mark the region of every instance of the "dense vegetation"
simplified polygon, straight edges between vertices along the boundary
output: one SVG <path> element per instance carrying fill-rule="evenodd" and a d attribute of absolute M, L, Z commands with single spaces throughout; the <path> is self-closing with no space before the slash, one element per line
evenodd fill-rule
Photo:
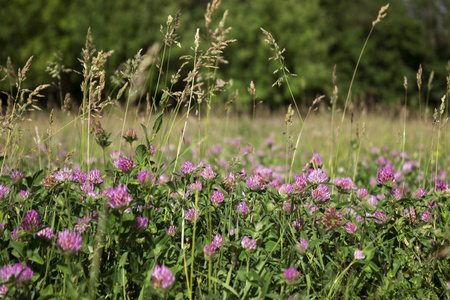
<path fill-rule="evenodd" d="M 75 73 L 55 59 L 48 67 L 62 109 L 38 115 L 39 103 L 52 103 L 46 83 L 27 89 L 34 65 L 32 57 L 16 70 L 9 58 L 0 69 L 5 98 L 0 117 L 0 298 L 25 299 L 354 299 L 450 298 L 450 138 L 447 126 L 449 112 L 450 76 L 440 93 L 437 106 L 427 102 L 432 83 L 423 83 L 423 69 L 419 67 L 413 81 L 403 80 L 402 111 L 398 114 L 385 113 L 381 121 L 357 105 L 351 89 L 362 91 L 366 98 L 373 93 L 370 87 L 358 83 L 358 68 L 364 71 L 364 51 L 370 49 L 371 39 L 390 15 L 389 5 L 382 6 L 369 23 L 366 41 L 358 49 L 347 92 L 339 91 L 336 71 L 331 75 L 333 91 L 330 96 L 318 96 L 304 112 L 299 108 L 297 94 L 321 90 L 321 67 L 301 67 L 317 80 L 298 87 L 291 66 L 305 63 L 295 55 L 291 61 L 281 42 L 291 45 L 292 40 L 277 40 L 271 32 L 238 15 L 246 10 L 234 12 L 242 21 L 233 24 L 258 29 L 252 56 L 242 50 L 227 25 L 232 11 L 223 11 L 218 0 L 208 3 L 201 30 L 192 23 L 193 36 L 188 47 L 179 49 L 180 14 L 168 15 L 161 29 L 163 36 L 161 44 L 133 55 L 113 73 L 106 73 L 115 54 L 95 47 L 92 31 L 88 30 Z M 278 120 L 261 115 L 260 96 L 291 102 Z M 235 118 L 237 94 L 226 92 L 229 86 L 244 86 L 253 110 L 249 116 Z M 248 10 L 261 9 L 271 18 L 287 9 L 292 14 L 298 7 L 287 1 L 276 6 L 264 1 Z M 298 10 L 305 23 L 334 3 L 303 2 L 308 11 Z M 231 61 L 236 58 L 244 70 L 255 69 L 256 81 L 247 81 L 243 71 L 233 74 L 239 81 L 227 81 L 222 77 L 233 72 Z M 80 76 L 79 107 L 74 94 L 64 94 L 65 76 Z M 184 51 L 175 71 L 170 71 L 176 51 Z M 408 109 L 417 103 L 418 118 L 408 118 Z M 329 45 L 346 48 L 331 35 Z M 417 102 L 412 101 L 408 92 L 417 88 Z M 370 53 L 377 59 L 389 61 L 392 57 Z M 93 1 L 89 6 L 93 11 L 104 6 Z M 296 24 L 296 19 L 283 18 L 284 24 Z M 252 61 L 265 53 L 264 62 Z M 120 8 L 117 2 L 109 3 L 109 8 Z M 385 85 L 380 91 L 395 92 Z M 397 62 L 396 48 L 390 51 Z M 273 81 L 284 90 L 271 87 Z M 253 35 L 239 38 L 251 40 Z"/>

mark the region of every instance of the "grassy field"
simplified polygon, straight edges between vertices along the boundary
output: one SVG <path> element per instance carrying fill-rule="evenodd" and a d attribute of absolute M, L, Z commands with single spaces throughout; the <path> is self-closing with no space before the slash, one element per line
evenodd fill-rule
<path fill-rule="evenodd" d="M 148 56 L 138 56 L 127 63 L 131 69 L 121 74 L 123 82 L 120 88 L 105 92 L 105 74 L 102 68 L 110 53 L 93 50 L 89 32 L 81 61 L 83 68 L 82 103 L 78 111 L 36 112 L 36 101 L 45 85 L 30 91 L 21 88 L 29 63 L 16 73 L 7 66 L 5 79 L 14 82 L 1 120 L 0 235 L 0 298 L 23 299 L 383 299 L 441 299 L 450 297 L 450 190 L 449 175 L 448 90 L 444 93 L 441 106 L 433 110 L 421 106 L 419 111 L 407 114 L 407 102 L 397 111 L 368 112 L 352 108 L 351 92 L 338 104 L 336 95 L 318 98 L 311 107 L 299 107 L 293 94 L 291 105 L 280 111 L 269 113 L 258 104 L 257 89 L 251 82 L 248 91 L 255 102 L 251 114 L 238 114 L 232 104 L 218 104 L 214 95 L 224 87 L 212 67 L 219 63 L 221 50 L 228 45 L 223 36 L 212 35 L 211 51 L 198 51 L 199 36 L 197 31 L 189 63 L 183 66 L 192 68 L 185 79 L 186 86 L 180 90 L 165 89 L 158 104 L 153 104 L 144 112 L 137 112 L 133 104 L 137 94 L 152 98 L 144 90 L 149 66 L 157 63 Z M 284 66 L 283 53 L 270 33 L 261 30 L 281 67 L 279 83 L 289 85 L 290 76 Z M 171 21 L 169 17 L 162 59 L 170 43 Z M 384 17 L 387 7 L 382 8 L 371 29 Z M 60 100 L 67 107 L 70 96 Z"/>

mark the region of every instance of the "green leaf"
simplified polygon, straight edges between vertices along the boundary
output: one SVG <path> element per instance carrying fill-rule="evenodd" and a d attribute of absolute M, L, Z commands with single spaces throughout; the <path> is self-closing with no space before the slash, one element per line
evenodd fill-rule
<path fill-rule="evenodd" d="M 67 265 L 57 264 L 57 268 L 61 270 L 64 273 L 70 275 L 71 273 L 70 269 Z"/>
<path fill-rule="evenodd" d="M 163 113 L 159 114 L 153 126 L 152 133 L 152 137 L 151 141 L 153 141 L 154 138 L 161 128 L 162 124 L 163 114 L 161 114 Z"/>
<path fill-rule="evenodd" d="M 147 135 L 148 130 L 146 126 L 142 124 L 141 125 L 141 126 L 143 130 L 146 143 L 147 148 L 150 148 L 150 141 L 148 139 L 148 133 Z"/>
<path fill-rule="evenodd" d="M 141 144 L 142 145 L 137 146 L 136 151 L 136 157 L 139 163 L 142 164 L 146 157 L 148 152 L 146 147 L 145 146 Z"/>
<path fill-rule="evenodd" d="M 121 257 L 119 261 L 119 267 L 123 267 L 125 265 L 128 255 L 129 252 L 125 252 Z"/>
<path fill-rule="evenodd" d="M 32 256 L 29 258 L 30 260 L 35 262 L 41 265 L 45 262 L 44 261 L 40 255 L 36 252 L 34 252 Z"/>

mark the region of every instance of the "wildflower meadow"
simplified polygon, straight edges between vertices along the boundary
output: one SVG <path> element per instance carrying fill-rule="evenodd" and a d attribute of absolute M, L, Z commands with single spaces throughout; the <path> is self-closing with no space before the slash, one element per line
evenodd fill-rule
<path fill-rule="evenodd" d="M 409 112 L 406 78 L 404 103 L 397 114 L 373 115 L 353 105 L 351 92 L 365 48 L 376 27 L 389 13 L 389 5 L 382 6 L 372 23 L 361 49 L 347 93 L 341 95 L 335 79 L 330 95 L 319 95 L 309 107 L 301 106 L 291 91 L 291 105 L 274 114 L 264 111 L 258 97 L 258 82 L 249 81 L 247 92 L 253 100 L 250 113 L 233 113 L 235 93 L 224 102 L 217 100 L 229 82 L 219 77 L 217 70 L 224 66 L 226 49 L 236 41 L 227 37 L 231 29 L 226 23 L 227 13 L 215 15 L 221 1 L 215 0 L 207 5 L 204 28 L 196 29 L 192 44 L 180 61 L 178 73 L 168 74 L 165 63 L 172 47 L 178 47 L 179 14 L 170 15 L 162 27 L 162 42 L 145 53 L 141 51 L 121 65 L 114 74 L 106 74 L 104 67 L 113 51 L 96 50 L 90 29 L 81 53 L 79 70 L 66 70 L 61 62 L 50 63 L 48 69 L 57 85 L 61 72 L 73 72 L 82 78 L 80 106 L 69 94 L 60 96 L 61 108 L 42 112 L 39 104 L 45 97 L 46 83 L 32 89 L 24 88 L 27 71 L 33 66 L 31 57 L 23 68 L 15 69 L 10 60 L 0 67 L 2 81 L 9 84 L 0 119 L 0 299 L 446 299 L 450 298 L 450 138 L 447 126 L 450 76 L 438 107 L 425 106 L 427 85 L 422 83 L 422 70 L 418 69 L 416 83 L 421 109 Z M 261 27 L 260 34 L 272 56 L 266 58 L 277 63 L 274 87 L 295 85 L 295 75 L 286 67 L 290 57 L 277 42 L 276 35 Z"/>

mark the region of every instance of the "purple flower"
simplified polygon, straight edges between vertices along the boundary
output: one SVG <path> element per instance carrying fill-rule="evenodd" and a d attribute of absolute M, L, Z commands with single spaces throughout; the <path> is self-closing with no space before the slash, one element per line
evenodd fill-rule
<path fill-rule="evenodd" d="M 361 188 L 359 189 L 358 189 L 356 193 L 358 198 L 361 198 L 362 199 L 368 196 L 369 194 L 368 195 L 368 190 L 365 188 Z"/>
<path fill-rule="evenodd" d="M 4 186 L 1 184 L 0 185 L 0 200 L 5 200 L 8 195 L 9 195 L 10 191 L 10 189 L 8 187 Z"/>
<path fill-rule="evenodd" d="M 299 273 L 297 269 L 295 267 L 291 267 L 287 269 L 286 269 L 283 274 L 285 278 L 287 284 L 291 284 L 295 282 L 298 278 L 299 277 Z"/>
<path fill-rule="evenodd" d="M 18 236 L 19 230 L 20 229 L 14 229 L 11 235 L 11 239 L 15 241 L 22 241 L 23 237 L 22 239 L 22 236 Z"/>
<path fill-rule="evenodd" d="M 293 221 L 291 224 L 292 227 L 297 231 L 299 231 L 301 226 L 302 231 L 304 228 L 304 221 L 302 217 L 301 219 Z"/>
<path fill-rule="evenodd" d="M 418 199 L 422 198 L 425 194 L 425 190 L 423 188 L 419 188 L 417 189 L 412 193 L 412 197 Z"/>
<path fill-rule="evenodd" d="M 379 202 L 377 198 L 374 196 L 370 196 L 368 200 L 369 205 L 373 208 L 376 208 Z"/>
<path fill-rule="evenodd" d="M 292 208 L 291 201 L 289 198 L 288 200 L 284 201 L 283 204 L 284 205 L 283 208 L 285 211 L 286 212 L 288 213 L 295 210 L 296 208 L 295 204 Z"/>
<path fill-rule="evenodd" d="M 342 213 L 341 211 L 336 211 L 334 207 L 329 207 L 331 208 L 326 209 L 323 215 L 322 216 L 322 224 L 325 228 L 325 231 L 328 231 L 333 230 L 337 228 L 342 225 L 343 222 Z"/>
<path fill-rule="evenodd" d="M 173 225 L 171 225 L 167 230 L 167 234 L 173 237 L 173 235 L 174 237 L 177 230 L 177 227 Z"/>
<path fill-rule="evenodd" d="M 354 184 L 351 178 L 349 177 L 338 177 L 340 178 L 335 178 L 334 183 L 336 186 L 343 190 L 350 190 L 354 188 Z"/>
<path fill-rule="evenodd" d="M 249 209 L 246 203 L 246 202 L 242 201 L 244 202 L 239 203 L 237 207 L 237 211 L 239 215 L 245 216 L 249 213 Z"/>
<path fill-rule="evenodd" d="M 379 169 L 377 181 L 380 184 L 385 185 L 391 187 L 395 181 L 395 178 L 393 172 L 390 167 L 382 167 Z"/>
<path fill-rule="evenodd" d="M 381 211 L 377 211 L 374 213 L 374 217 L 378 219 L 379 220 L 375 220 L 373 221 L 379 224 L 382 224 L 387 218 L 387 216 L 383 213 Z"/>
<path fill-rule="evenodd" d="M 135 219 L 135 223 L 134 227 L 138 230 L 143 230 L 147 227 L 148 223 L 148 218 L 144 216 L 142 217 L 138 217 Z"/>
<path fill-rule="evenodd" d="M 212 245 L 205 245 L 203 249 L 205 257 L 205 259 L 212 259 L 213 255 L 214 255 L 217 248 L 214 244 L 210 244 Z"/>
<path fill-rule="evenodd" d="M 56 171 L 54 174 L 54 179 L 55 177 L 56 182 L 64 182 L 73 180 L 73 173 L 72 169 L 68 168 L 65 167 L 63 170 Z"/>
<path fill-rule="evenodd" d="M 438 191 L 444 191 L 450 187 L 450 184 L 443 181 L 437 181 L 436 183 L 435 190 Z"/>
<path fill-rule="evenodd" d="M 213 171 L 211 166 L 208 164 L 205 169 L 201 172 L 201 176 L 206 180 L 213 179 L 215 178 L 217 174 Z"/>
<path fill-rule="evenodd" d="M 17 263 L 13 265 L 7 265 L 0 268 L 0 276 L 1 282 L 5 283 L 5 282 L 9 281 L 11 277 L 14 277 L 16 285 L 18 285 L 23 282 L 27 282 L 31 280 L 34 274 L 32 270 L 24 264 L 22 263 Z"/>
<path fill-rule="evenodd" d="M 211 197 L 211 201 L 217 205 L 221 204 L 224 200 L 224 195 L 219 191 L 214 191 Z"/>
<path fill-rule="evenodd" d="M 128 158 L 124 156 L 120 156 L 119 158 L 114 161 L 113 165 L 120 170 L 125 173 L 130 171 L 134 166 L 134 162 Z"/>
<path fill-rule="evenodd" d="M 70 230 L 66 229 L 59 233 L 57 245 L 64 251 L 75 253 L 76 252 L 81 249 L 82 243 L 82 239 L 81 235 L 77 232 L 71 232 Z"/>
<path fill-rule="evenodd" d="M 356 232 L 357 228 L 357 226 L 350 222 L 347 222 L 345 226 L 345 230 L 350 234 L 354 234 Z"/>
<path fill-rule="evenodd" d="M 269 180 L 271 179 L 273 175 L 273 171 L 272 168 L 259 168 L 256 173 L 258 173 L 262 176 L 264 180 Z"/>
<path fill-rule="evenodd" d="M 236 180 L 234 175 L 231 172 L 227 174 L 222 182 L 222 186 L 226 191 L 230 193 L 230 192 L 234 191 L 234 190 L 236 186 Z"/>
<path fill-rule="evenodd" d="M 10 174 L 10 178 L 12 179 L 13 183 L 17 183 L 22 181 L 24 175 L 23 174 L 23 173 L 16 170 L 12 170 Z"/>
<path fill-rule="evenodd" d="M 238 172 L 236 173 L 236 177 L 242 180 L 245 180 L 247 177 L 247 171 L 243 168 Z"/>
<path fill-rule="evenodd" d="M 189 221 L 193 221 L 198 219 L 199 214 L 199 210 L 198 209 L 196 210 L 192 208 L 188 210 L 185 213 L 185 219 Z"/>
<path fill-rule="evenodd" d="M 305 253 L 308 247 L 308 243 L 305 238 L 300 238 L 299 241 L 298 245 L 297 243 L 297 248 L 301 253 Z"/>
<path fill-rule="evenodd" d="M 358 260 L 362 260 L 365 259 L 365 255 L 364 257 L 363 251 L 359 250 L 355 250 L 354 254 L 354 258 Z"/>
<path fill-rule="evenodd" d="M 256 174 L 251 176 L 246 180 L 246 184 L 248 188 L 252 191 L 257 191 L 265 189 L 265 181 L 263 176 L 259 173 Z"/>
<path fill-rule="evenodd" d="M 311 171 L 308 176 L 307 179 L 308 182 L 317 184 L 319 183 L 326 182 L 328 179 L 327 175 L 323 170 L 319 169 L 315 169 Z"/>
<path fill-rule="evenodd" d="M 396 200 L 400 200 L 402 196 L 402 194 L 399 188 L 394 188 L 393 190 L 389 192 L 392 196 L 393 194 Z"/>
<path fill-rule="evenodd" d="M 124 212 L 122 211 L 127 208 L 132 200 L 132 198 L 127 192 L 126 186 L 125 185 L 121 186 L 116 186 L 118 187 L 107 189 L 103 192 L 109 199 L 107 202 L 110 207 L 115 209 L 119 209 L 120 212 Z"/>
<path fill-rule="evenodd" d="M 186 176 L 188 176 L 192 174 L 192 173 L 195 169 L 195 165 L 190 162 L 191 161 L 186 161 L 181 167 L 180 171 L 181 175 Z"/>
<path fill-rule="evenodd" d="M 202 188 L 202 184 L 201 181 L 197 180 L 195 182 L 190 184 L 189 187 L 191 191 L 200 192 L 201 192 Z"/>
<path fill-rule="evenodd" d="M 123 152 L 119 150 L 117 150 L 111 153 L 110 154 L 110 158 L 115 160 L 122 156 L 123 156 Z"/>
<path fill-rule="evenodd" d="M 22 223 L 19 227 L 19 229 L 21 229 L 27 232 L 34 232 L 38 230 L 42 227 L 38 213 L 34 210 L 28 211 Z"/>
<path fill-rule="evenodd" d="M 293 192 L 294 190 L 291 184 L 284 184 L 278 189 L 278 193 L 283 197 L 287 197 L 290 196 Z"/>
<path fill-rule="evenodd" d="M 424 222 L 428 223 L 430 221 L 430 217 L 431 215 L 429 211 L 427 210 L 425 210 L 422 214 L 421 218 Z"/>
<path fill-rule="evenodd" d="M 232 236 L 236 233 L 236 228 L 230 228 L 229 231 L 229 235 Z"/>
<path fill-rule="evenodd" d="M 156 265 L 152 271 L 151 272 L 153 285 L 155 289 L 162 288 L 163 290 L 167 290 L 173 283 L 175 280 L 175 278 L 169 268 L 163 265 L 162 266 Z"/>
<path fill-rule="evenodd" d="M 100 171 L 96 169 L 92 169 L 94 170 L 89 171 L 88 178 L 89 178 L 89 182 L 95 184 L 99 184 L 103 183 L 103 180 Z"/>
<path fill-rule="evenodd" d="M 0 233 L 4 231 L 5 225 L 3 222 L 1 223 L 0 224 Z"/>
<path fill-rule="evenodd" d="M 29 196 L 29 190 L 21 190 L 17 195 L 18 198 L 22 200 L 24 200 L 28 198 Z"/>
<path fill-rule="evenodd" d="M 223 244 L 223 239 L 221 234 L 216 234 L 211 245 L 217 246 L 215 247 L 218 248 L 225 244 L 224 242 Z"/>
<path fill-rule="evenodd" d="M 79 170 L 75 170 L 72 175 L 72 180 L 76 182 L 83 183 L 87 181 L 87 175 L 81 171 Z"/>
<path fill-rule="evenodd" d="M 143 186 L 144 186 L 148 188 L 152 187 L 155 183 L 156 181 L 152 173 L 146 170 L 142 170 L 138 175 L 137 178 L 138 182 Z"/>
<path fill-rule="evenodd" d="M 316 189 L 311 192 L 312 198 L 317 201 L 326 201 L 330 198 L 331 194 L 327 185 L 320 184 Z"/>
<path fill-rule="evenodd" d="M 410 207 L 409 211 L 408 209 L 405 209 L 404 212 L 404 216 L 408 218 L 409 219 L 411 223 L 416 224 L 417 224 L 417 220 L 415 212 L 414 207 Z"/>
<path fill-rule="evenodd" d="M 52 241 L 54 238 L 54 234 L 51 228 L 49 227 L 47 227 L 37 232 L 37 236 L 44 239 L 48 241 Z"/>
<path fill-rule="evenodd" d="M 246 250 L 253 251 L 257 246 L 256 241 L 255 239 L 251 239 L 247 236 L 244 236 L 241 242 L 242 247 L 246 249 Z"/>
<path fill-rule="evenodd" d="M 298 174 L 295 176 L 295 180 L 293 186 L 294 190 L 297 192 L 303 193 L 308 185 L 306 176 L 303 173 L 299 175 Z"/>
<path fill-rule="evenodd" d="M 0 298 L 3 298 L 5 294 L 6 295 L 8 291 L 8 288 L 4 285 L 0 285 Z"/>
<path fill-rule="evenodd" d="M 74 228 L 76 232 L 80 233 L 81 234 L 85 232 L 87 228 L 91 227 L 91 225 L 89 223 L 91 219 L 87 216 L 83 216 L 82 218 L 78 218 L 76 224 Z"/>

